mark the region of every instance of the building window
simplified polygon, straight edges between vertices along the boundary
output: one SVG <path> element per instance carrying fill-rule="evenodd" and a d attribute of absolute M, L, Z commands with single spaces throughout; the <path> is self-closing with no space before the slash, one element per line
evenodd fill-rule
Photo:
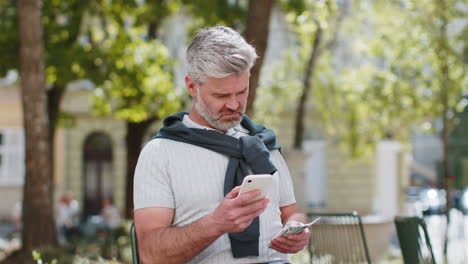
<path fill-rule="evenodd" d="M 4 167 L 3 162 L 4 149 L 3 142 L 4 132 L 0 130 L 0 179 L 2 179 Z"/>
<path fill-rule="evenodd" d="M 24 134 L 22 129 L 18 128 L 0 128 L 0 185 L 21 185 L 24 181 L 25 162 L 24 159 Z"/>

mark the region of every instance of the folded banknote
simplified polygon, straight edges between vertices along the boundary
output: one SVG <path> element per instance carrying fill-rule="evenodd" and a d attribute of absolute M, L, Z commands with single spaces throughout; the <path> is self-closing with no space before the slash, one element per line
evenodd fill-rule
<path fill-rule="evenodd" d="M 281 236 L 287 237 L 292 234 L 296 234 L 301 232 L 303 231 L 310 226 L 317 222 L 320 218 L 321 217 L 318 217 L 311 222 L 309 223 L 303 224 L 296 226 L 284 226 L 283 228 L 274 238 Z"/>

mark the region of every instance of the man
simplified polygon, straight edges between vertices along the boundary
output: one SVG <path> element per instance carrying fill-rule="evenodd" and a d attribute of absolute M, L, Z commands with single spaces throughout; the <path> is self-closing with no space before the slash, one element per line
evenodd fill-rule
<path fill-rule="evenodd" d="M 165 118 L 163 127 L 155 138 L 148 143 L 141 152 L 135 173 L 134 201 L 135 205 L 134 218 L 141 259 L 145 263 L 288 263 L 287 253 L 294 253 L 303 249 L 308 243 L 310 230 L 286 237 L 272 238 L 286 225 L 296 225 L 307 221 L 306 217 L 297 210 L 291 178 L 272 131 L 254 123 L 244 115 L 249 86 L 249 72 L 257 57 L 255 50 L 235 31 L 226 27 L 218 26 L 199 31 L 187 50 L 188 73 L 185 80 L 188 91 L 193 98 L 193 106 L 190 113 L 178 113 Z M 247 174 L 256 174 L 273 173 L 273 184 L 268 197 L 249 204 L 245 203 L 260 194 L 258 189 L 238 196 L 239 185 Z"/>

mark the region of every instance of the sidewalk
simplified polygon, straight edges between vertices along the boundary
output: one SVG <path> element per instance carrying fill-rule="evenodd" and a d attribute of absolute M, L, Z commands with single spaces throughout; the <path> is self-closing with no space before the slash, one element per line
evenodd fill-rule
<path fill-rule="evenodd" d="M 453 209 L 450 212 L 450 225 L 448 229 L 448 236 L 449 242 L 447 255 L 449 264 L 464 264 L 468 263 L 468 215 L 464 215 L 457 210 Z M 428 228 L 429 235 L 437 263 L 443 263 L 443 256 L 444 240 L 446 229 L 446 220 L 445 215 L 431 215 L 424 218 Z"/>

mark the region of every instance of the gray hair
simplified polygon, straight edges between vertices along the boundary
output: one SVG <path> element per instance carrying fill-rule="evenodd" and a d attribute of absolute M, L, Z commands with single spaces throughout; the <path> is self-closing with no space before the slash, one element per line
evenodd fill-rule
<path fill-rule="evenodd" d="M 238 74 L 246 71 L 253 67 L 255 61 L 258 57 L 256 53 L 255 48 L 248 44 L 242 36 L 237 32 L 230 28 L 222 26 L 217 26 L 199 30 L 189 46 L 186 55 L 188 70 L 188 74 L 194 82 L 199 84 L 204 82 L 206 77 L 223 78 L 233 74 Z"/>

